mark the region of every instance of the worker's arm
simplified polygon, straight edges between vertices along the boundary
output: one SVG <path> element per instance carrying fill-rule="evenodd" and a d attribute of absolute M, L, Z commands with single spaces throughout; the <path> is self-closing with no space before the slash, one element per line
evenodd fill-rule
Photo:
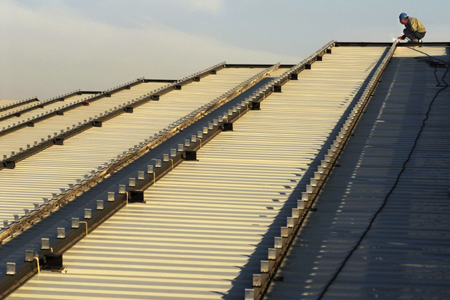
<path fill-rule="evenodd" d="M 404 40 L 405 39 L 405 35 L 403 35 L 396 38 L 399 40 Z"/>

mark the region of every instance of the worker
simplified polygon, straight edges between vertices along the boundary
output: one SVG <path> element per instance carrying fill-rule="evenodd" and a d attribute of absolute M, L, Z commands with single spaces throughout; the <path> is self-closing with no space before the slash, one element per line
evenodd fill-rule
<path fill-rule="evenodd" d="M 426 30 L 421 21 L 415 18 L 411 17 L 410 17 L 405 13 L 401 13 L 399 17 L 400 21 L 400 23 L 404 25 L 406 27 L 403 32 L 404 34 L 396 39 L 403 40 L 406 38 L 408 38 L 410 42 L 422 42 L 422 38 L 425 36 Z"/>

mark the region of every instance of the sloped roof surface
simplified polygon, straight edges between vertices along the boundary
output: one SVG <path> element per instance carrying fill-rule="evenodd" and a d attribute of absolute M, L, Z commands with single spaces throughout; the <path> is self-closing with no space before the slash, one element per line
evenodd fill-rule
<path fill-rule="evenodd" d="M 198 151 L 198 161 L 185 161 L 145 192 L 146 204 L 129 204 L 63 255 L 68 274 L 44 273 L 36 276 L 11 295 L 8 299 L 37 299 L 41 297 L 48 299 L 72 299 L 82 297 L 94 299 L 132 298 L 137 299 L 235 299 L 243 297 L 244 290 L 251 282 L 252 274 L 258 272 L 259 260 L 265 257 L 274 237 L 279 234 L 279 229 L 304 188 L 312 169 L 318 165 L 317 157 L 329 142 L 330 137 L 384 52 L 384 48 L 349 48 L 333 48 L 333 54 L 324 56 L 323 61 L 313 64 L 312 70 L 303 71 L 297 80 L 292 80 L 282 87 L 282 93 L 273 93 L 261 103 L 261 110 L 249 112 L 236 121 L 233 131 L 223 132 Z M 271 75 L 276 77 L 281 71 Z"/>
<path fill-rule="evenodd" d="M 391 299 L 446 299 L 450 297 L 450 264 L 448 258 L 450 246 L 450 174 L 448 167 L 450 160 L 450 95 L 448 69 L 444 63 L 450 61 L 448 47 L 402 47 L 397 49 L 377 89 L 355 131 L 316 204 L 317 211 L 311 213 L 296 239 L 278 274 L 280 280 L 273 283 L 266 299 L 364 299 L 368 298 Z"/>
<path fill-rule="evenodd" d="M 124 114 L 104 123 L 102 127 L 90 129 L 65 141 L 63 146 L 54 146 L 44 151 L 32 156 L 17 164 L 16 168 L 11 170 L 5 169 L 0 172 L 0 220 L 12 220 L 15 215 L 24 216 L 24 209 L 33 209 L 33 203 L 43 205 L 42 198 L 51 198 L 53 193 L 60 194 L 60 188 L 67 189 L 69 184 L 75 184 L 77 180 L 121 153 L 133 147 L 163 129 L 176 120 L 232 88 L 249 77 L 261 71 L 263 69 L 222 69 L 217 75 L 206 77 L 202 81 L 187 85 L 181 91 L 174 91 L 162 97 L 160 101 L 153 101 L 141 106 L 131 114 Z M 87 106 L 83 106 L 37 124 L 33 127 L 26 127 L 13 133 L 0 138 L 0 145 L 3 152 L 14 150 L 17 152 L 20 144 L 24 150 L 27 145 L 60 131 L 90 120 L 133 99 L 161 87 L 163 83 L 152 82 L 135 85 L 129 90 L 124 90 L 113 95 L 94 102 Z M 16 192 L 20 189 L 21 193 Z"/>

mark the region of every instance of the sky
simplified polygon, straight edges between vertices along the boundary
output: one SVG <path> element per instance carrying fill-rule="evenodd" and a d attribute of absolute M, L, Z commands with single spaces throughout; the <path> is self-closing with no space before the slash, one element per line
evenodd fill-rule
<path fill-rule="evenodd" d="M 141 77 L 152 79 L 179 79 L 221 62 L 233 63 L 296 64 L 332 40 L 346 42 L 392 42 L 394 37 L 402 35 L 403 26 L 398 21 L 399 14 L 403 12 L 422 21 L 427 30 L 424 42 L 450 42 L 450 0 L 409 1 L 389 0 L 237 0 L 0 0 L 0 99 L 21 100 L 37 96 L 41 101 L 77 90 L 104 90 Z"/>

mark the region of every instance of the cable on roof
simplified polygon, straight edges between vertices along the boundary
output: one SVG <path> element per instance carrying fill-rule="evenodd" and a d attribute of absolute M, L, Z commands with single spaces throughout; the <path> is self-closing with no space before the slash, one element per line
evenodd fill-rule
<path fill-rule="evenodd" d="M 384 199 L 383 203 L 373 216 L 366 229 L 363 233 L 358 241 L 349 253 L 343 262 L 321 293 L 317 299 L 321 300 L 331 285 L 335 281 L 337 277 L 343 269 L 350 258 L 353 254 L 359 247 L 365 237 L 371 228 L 374 222 L 377 217 L 381 212 L 387 203 L 390 196 L 393 192 L 397 186 L 402 175 L 406 168 L 406 164 L 410 161 L 412 155 L 417 145 L 417 143 L 422 133 L 428 119 L 433 104 L 440 93 L 449 87 L 449 84 L 444 80 L 450 68 L 450 62 L 446 62 L 442 60 L 436 58 L 424 52 L 408 47 L 413 50 L 421 53 L 427 56 L 434 62 L 440 62 L 446 64 L 446 70 L 441 79 L 441 81 L 445 84 L 442 88 L 437 91 L 429 105 L 425 117 L 422 121 L 422 125 L 415 139 L 414 144 L 409 153 L 407 158 L 404 162 L 401 170 L 397 176 L 396 180 L 394 184 Z M 441 64 L 439 63 L 433 63 L 429 65 L 434 68 L 434 72 L 437 82 L 438 82 L 437 86 L 441 86 L 441 84 L 437 77 L 436 73 Z"/>

